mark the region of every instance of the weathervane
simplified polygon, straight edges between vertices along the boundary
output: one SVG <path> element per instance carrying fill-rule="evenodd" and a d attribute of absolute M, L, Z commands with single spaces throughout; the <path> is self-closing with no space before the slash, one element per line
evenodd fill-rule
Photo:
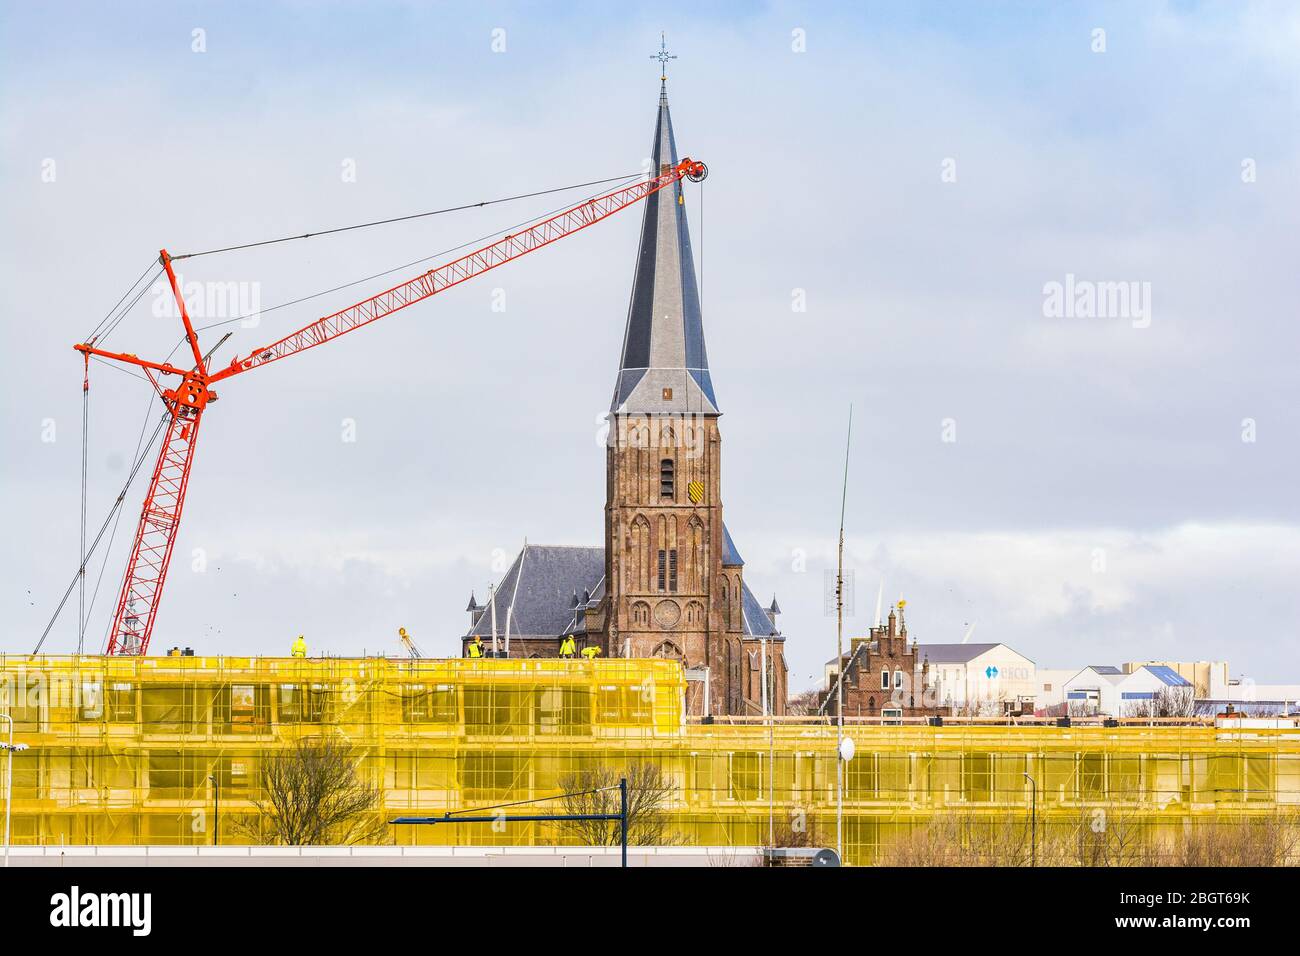
<path fill-rule="evenodd" d="M 661 65 L 661 89 L 666 89 L 666 65 L 668 61 L 677 59 L 677 56 L 668 53 L 666 45 L 666 35 L 661 31 L 661 46 L 659 51 L 649 57 L 659 61 Z"/>

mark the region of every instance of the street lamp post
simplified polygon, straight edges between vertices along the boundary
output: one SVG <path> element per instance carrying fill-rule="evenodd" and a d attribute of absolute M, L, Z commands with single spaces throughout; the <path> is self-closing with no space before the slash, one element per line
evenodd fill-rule
<path fill-rule="evenodd" d="M 1025 771 L 1022 775 L 1031 783 L 1031 866 L 1036 867 L 1036 780 Z"/>
<path fill-rule="evenodd" d="M 761 674 L 762 714 L 769 726 L 769 760 L 768 764 L 769 792 L 769 845 L 774 844 L 774 780 L 775 776 L 774 719 L 774 708 L 769 698 L 767 639 L 761 641 L 762 656 L 761 665 Z"/>
<path fill-rule="evenodd" d="M 214 798 L 214 813 L 212 843 L 214 846 L 218 845 L 219 837 L 219 781 L 216 775 L 210 775 L 209 778 L 213 786 Z"/>
<path fill-rule="evenodd" d="M 5 788 L 6 802 L 4 836 L 4 867 L 9 867 L 10 852 L 11 816 L 13 797 L 13 753 L 28 750 L 28 744 L 13 744 L 14 724 L 12 716 L 8 714 L 0 714 L 0 719 L 7 720 L 9 724 L 9 739 L 7 744 L 0 744 L 0 748 L 4 749 L 7 753 L 7 768 Z"/>

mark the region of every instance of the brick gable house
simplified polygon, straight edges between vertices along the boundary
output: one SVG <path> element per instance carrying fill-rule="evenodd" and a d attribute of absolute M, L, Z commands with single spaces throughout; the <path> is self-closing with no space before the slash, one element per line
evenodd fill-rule
<path fill-rule="evenodd" d="M 832 715 L 836 713 L 837 681 L 843 672 L 844 717 L 879 717 L 888 709 L 892 716 L 913 717 L 946 715 L 950 709 L 938 705 L 924 693 L 931 683 L 930 667 L 914 640 L 909 646 L 904 614 L 905 602 L 900 601 L 898 606 L 891 609 L 885 624 L 872 627 L 866 636 L 851 638 L 850 649 L 840 660 L 828 662 L 826 684 L 819 702 L 819 712 Z"/>

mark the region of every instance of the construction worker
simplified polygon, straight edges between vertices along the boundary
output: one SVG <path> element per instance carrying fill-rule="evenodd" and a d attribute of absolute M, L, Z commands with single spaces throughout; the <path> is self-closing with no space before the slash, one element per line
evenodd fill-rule
<path fill-rule="evenodd" d="M 589 661 L 593 660 L 600 655 L 601 652 L 599 647 L 595 646 L 588 646 L 581 651 L 581 655 L 585 660 Z"/>
<path fill-rule="evenodd" d="M 576 647 L 574 639 L 572 635 L 568 635 L 563 640 L 560 647 L 560 657 L 564 659 L 572 659 L 575 655 L 576 651 Z"/>
<path fill-rule="evenodd" d="M 473 659 L 483 658 L 483 644 L 481 638 L 475 635 L 468 647 L 468 656 Z"/>
<path fill-rule="evenodd" d="M 291 656 L 295 658 L 305 658 L 307 655 L 306 643 L 303 635 L 299 634 L 293 642 L 291 648 Z"/>

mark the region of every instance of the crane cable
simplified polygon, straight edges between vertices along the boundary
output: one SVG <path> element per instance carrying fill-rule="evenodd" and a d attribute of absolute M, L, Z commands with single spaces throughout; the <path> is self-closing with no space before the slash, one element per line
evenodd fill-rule
<path fill-rule="evenodd" d="M 86 338 L 86 342 L 93 339 L 104 325 L 118 310 L 121 305 L 146 275 L 158 265 L 155 257 L 137 279 L 131 285 L 116 303 L 100 321 Z M 134 304 L 134 300 L 131 306 L 127 306 L 127 312 Z"/>
<path fill-rule="evenodd" d="M 170 412 L 165 412 L 161 417 L 153 434 L 138 455 L 119 494 L 91 544 L 89 551 L 84 554 L 81 564 L 82 568 L 98 546 L 115 513 L 119 512 L 130 486 L 134 480 L 154 443 L 171 417 Z M 32 653 L 38 654 L 82 574 L 80 568 L 71 581 Z"/>
<path fill-rule="evenodd" d="M 196 333 L 242 321 L 256 316 L 260 318 L 268 313 L 353 287 L 429 261 L 447 256 L 466 248 L 477 245 L 499 235 L 513 232 L 568 208 L 567 204 L 552 209 L 461 243 L 457 245 L 337 286 L 274 305 L 267 308 L 196 327 Z M 621 177 L 621 182 L 640 177 L 640 173 Z M 613 180 L 601 180 L 608 183 Z M 593 193 L 591 198 L 599 193 Z"/>
<path fill-rule="evenodd" d="M 645 174 L 639 172 L 478 202 L 307 233 L 171 256 L 174 261 L 343 232 L 494 205 L 583 188 L 636 179 Z M 164 270 L 155 258 L 90 333 L 85 340 L 107 339 Z M 485 236 L 358 280 L 262 310 L 259 315 L 353 286 L 458 250 L 511 229 L 515 229 L 548 214 L 544 213 Z M 195 328 L 201 331 L 249 318 L 250 314 Z M 147 275 L 147 279 L 126 308 L 119 308 Z"/>
<path fill-rule="evenodd" d="M 150 418 L 149 409 L 153 407 L 154 395 L 151 394 L 137 442 L 135 458 L 126 480 L 92 542 L 88 551 L 84 547 L 81 565 L 56 608 L 32 653 L 38 654 L 49 635 L 90 559 L 97 549 L 111 521 L 112 527 L 89 606 L 86 610 L 86 619 L 92 613 L 101 587 L 113 541 L 119 524 L 126 495 L 160 435 L 164 426 L 171 420 L 170 411 L 165 411 L 160 417 L 153 433 L 146 443 L 144 438 Z M 166 361 L 170 360 L 187 340 L 183 335 L 168 355 Z M 108 628 L 112 626 L 111 619 Z M 81 627 L 84 633 L 84 623 Z"/>
<path fill-rule="evenodd" d="M 222 247 L 203 251 L 172 256 L 173 261 L 264 246 L 268 245 L 378 226 L 504 203 L 634 178 L 644 174 L 637 173 L 623 176 L 619 176 L 494 199 L 418 213 L 350 225 L 301 234 Z"/>
<path fill-rule="evenodd" d="M 112 334 L 158 278 L 163 273 L 161 265 L 141 287 L 129 304 L 119 312 L 115 319 L 98 335 L 87 339 L 87 341 L 97 341 L 102 345 L 107 339 Z"/>
<path fill-rule="evenodd" d="M 77 652 L 79 656 L 84 653 L 84 639 L 86 615 L 85 600 L 86 538 L 88 467 L 89 388 L 89 358 L 88 353 L 85 357 L 85 375 L 83 379 L 83 402 L 81 455 L 80 514 L 80 542 L 79 546 L 80 564 L 78 571 L 79 587 L 79 600 L 77 630 Z"/>

